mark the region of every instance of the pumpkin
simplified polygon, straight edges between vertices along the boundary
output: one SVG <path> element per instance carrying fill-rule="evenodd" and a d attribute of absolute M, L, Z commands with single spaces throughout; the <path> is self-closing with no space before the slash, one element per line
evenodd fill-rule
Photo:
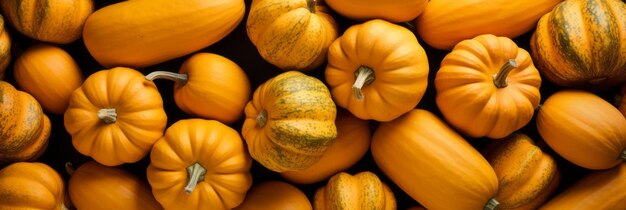
<path fill-rule="evenodd" d="M 186 60 L 183 64 L 178 73 L 159 71 L 153 72 L 145 76 L 148 80 L 161 79 L 166 79 L 175 81 L 174 96 L 177 106 L 185 112 L 194 116 L 205 118 L 215 119 L 225 123 L 232 123 L 238 120 L 242 117 L 244 108 L 250 97 L 250 83 L 245 73 L 237 64 L 230 60 L 217 54 L 207 53 L 197 53 Z"/>
<path fill-rule="evenodd" d="M 348 109 L 352 114 L 361 119 L 373 119 L 379 121 L 390 121 L 411 110 L 419 103 L 426 90 L 429 67 L 425 52 L 412 32 L 405 28 L 382 20 L 373 20 L 360 24 L 354 25 L 347 29 L 342 36 L 332 43 L 328 53 L 328 63 L 325 73 L 325 78 L 331 89 L 332 95 L 338 106 Z"/>
<path fill-rule="evenodd" d="M 324 153 L 332 144 L 337 135 L 337 131 L 335 123 L 336 115 L 336 108 L 329 91 L 325 84 L 316 78 L 309 76 L 297 71 L 289 71 L 280 74 L 268 80 L 259 86 L 254 92 L 252 100 L 245 106 L 245 118 L 242 128 L 242 134 L 247 144 L 250 155 L 263 166 L 275 172 L 305 170 L 321 159 Z"/>
<path fill-rule="evenodd" d="M 472 38 L 482 34 L 490 34 L 512 38 L 517 37 L 535 28 L 537 21 L 545 14 L 551 11 L 562 0 L 528 1 L 486 0 L 438 0 L 429 2 L 424 11 L 417 19 L 415 23 L 416 28 L 419 35 L 427 44 L 435 48 L 445 50 L 451 49 L 459 42 L 463 40 Z"/>
<path fill-rule="evenodd" d="M 475 38 L 459 42 L 450 53 L 445 56 L 435 77 L 436 103 L 442 114 L 450 125 L 469 137 L 476 137 L 503 138 L 526 125 L 533 117 L 535 108 L 539 106 L 541 80 L 539 72 L 535 67 L 529 53 L 515 44 L 511 39 L 492 35 L 480 35 Z"/>
<path fill-rule="evenodd" d="M 500 203 L 494 198 L 498 191 L 498 178 L 487 160 L 462 137 L 436 116 L 427 110 L 415 109 L 392 121 L 380 123 L 373 134 L 371 149 L 375 163 L 381 170 L 388 177 L 408 195 L 428 209 L 496 209 Z"/>
<path fill-rule="evenodd" d="M 139 68 L 149 66 L 189 54 L 212 45 L 223 38 L 236 28 L 243 18 L 245 7 L 243 0 L 135 0 L 131 1 L 124 1 L 109 5 L 94 12 L 86 21 L 83 32 L 84 43 L 91 55 L 101 64 L 108 67 L 122 66 Z"/>
<path fill-rule="evenodd" d="M 5 26 L 5 23 L 3 18 L 1 14 L 0 16 L 0 79 L 2 79 L 5 71 L 9 64 L 11 60 L 11 39 L 10 35 Z"/>
<path fill-rule="evenodd" d="M 544 153 L 534 142 L 531 138 L 524 134 L 520 133 L 513 133 L 512 135 L 500 140 L 491 142 L 486 149 L 485 156 L 493 168 L 498 178 L 499 186 L 499 191 L 495 197 L 500 203 L 499 209 L 525 209 L 530 210 L 535 209 L 548 199 L 555 190 L 559 184 L 560 178 L 560 173 L 555 160 L 548 153 Z"/>
<path fill-rule="evenodd" d="M 61 44 L 65 44 L 73 42 L 81 37 L 84 24 L 89 15 L 94 11 L 94 4 L 93 0 L 57 0 L 35 1 L 9 0 L 4 0 L 0 2 L 1 10 L 11 25 L 21 33 L 31 38 L 41 41 Z"/>
<path fill-rule="evenodd" d="M 313 210 L 310 202 L 304 193 L 294 186 L 285 182 L 277 181 L 266 181 L 255 186 L 248 192 L 244 202 L 233 210 L 255 210 L 260 209 L 283 210 Z"/>
<path fill-rule="evenodd" d="M 374 0 L 363 1 L 351 0 L 325 0 L 326 4 L 342 16 L 357 20 L 383 19 L 392 22 L 404 22 L 413 20 L 421 14 L 426 7 L 428 0 L 394 0 L 390 1 Z"/>
<path fill-rule="evenodd" d="M 142 210 L 157 210 L 162 208 L 155 200 L 148 187 L 147 183 L 130 173 L 116 167 L 108 167 L 92 161 L 80 165 L 81 166 L 71 173 L 68 186 L 69 195 L 74 206 L 78 209 L 103 210 L 117 209 Z"/>
<path fill-rule="evenodd" d="M 61 210 L 67 210 L 64 204 L 64 185 L 61 176 L 53 169 L 46 164 L 34 162 L 33 163 L 25 162 L 17 162 L 0 169 L 0 210 L 19 209 L 38 209 Z"/>
<path fill-rule="evenodd" d="M 338 36 L 338 27 L 335 21 L 329 13 L 328 9 L 316 0 L 253 0 L 251 4 L 249 13 L 246 24 L 246 31 L 250 40 L 255 46 L 263 59 L 285 71 L 295 70 L 306 71 L 317 67 L 326 61 L 327 50 L 329 46 Z"/>
<path fill-rule="evenodd" d="M 141 159 L 148 153 L 152 146 L 163 134 L 167 121 L 167 117 L 163 107 L 163 102 L 161 96 L 153 82 L 145 79 L 143 74 L 133 69 L 122 67 L 118 67 L 111 69 L 98 71 L 90 75 L 79 88 L 74 91 L 70 97 L 68 109 L 64 114 L 64 124 L 67 131 L 72 137 L 72 144 L 80 153 L 91 157 L 98 162 L 107 166 L 112 166 L 135 162 Z"/>
<path fill-rule="evenodd" d="M 620 47 L 626 45 L 626 4 L 618 0 L 567 0 L 557 6 L 549 13 L 543 16 L 539 22 L 530 42 L 532 54 L 537 66 L 546 78 L 557 85 L 569 87 L 576 86 L 611 86 L 618 85 L 626 81 L 626 47 Z"/>
<path fill-rule="evenodd" d="M 30 47 L 23 52 L 17 59 L 14 64 L 14 76 L 16 81 L 20 88 L 34 96 L 41 105 L 43 109 L 55 114 L 63 114 L 68 106 L 71 93 L 81 85 L 83 81 L 83 77 L 79 66 L 69 54 L 61 48 L 48 44 L 41 43 Z"/>
<path fill-rule="evenodd" d="M 341 172 L 331 177 L 326 186 L 320 188 L 315 192 L 314 210 L 342 210 L 346 209 L 355 210 L 367 209 L 372 210 L 396 210 L 396 201 L 393 193 L 386 184 L 382 182 L 374 173 L 367 171 L 355 174 L 354 176 L 344 172 Z"/>
<path fill-rule="evenodd" d="M 0 119 L 3 121 L 0 124 L 0 166 L 15 162 L 28 161 L 33 161 L 40 157 L 46 150 L 51 130 L 51 124 L 49 119 L 43 112 L 39 103 L 30 94 L 15 89 L 11 84 L 4 81 L 0 81 Z"/>
<path fill-rule="evenodd" d="M 613 106 L 603 99 L 591 93 L 582 90 L 566 89 L 557 92 L 548 97 L 539 110 L 536 121 L 537 129 L 541 136 L 549 146 L 561 156 L 571 162 L 581 167 L 597 170 L 611 168 L 626 161 L 626 118 Z"/>
<path fill-rule="evenodd" d="M 246 151 L 242 140 L 237 131 L 215 120 L 189 119 L 176 122 L 167 129 L 165 135 L 154 144 L 150 156 L 150 163 L 147 170 L 147 178 L 152 188 L 152 192 L 159 203 L 166 209 L 186 209 L 190 210 L 210 208 L 216 210 L 231 209 L 241 204 L 252 183 L 252 178 L 249 172 L 252 161 Z"/>
<path fill-rule="evenodd" d="M 337 173 L 348 169 L 362 158 L 368 150 L 370 145 L 371 133 L 368 121 L 362 120 L 355 117 L 345 110 L 339 109 L 337 115 L 336 120 L 337 136 L 331 145 L 320 159 L 316 163 L 304 170 L 298 171 L 288 171 L 281 173 L 281 176 L 292 182 L 300 184 L 310 184 L 321 181 L 328 178 Z"/>
<path fill-rule="evenodd" d="M 621 164 L 618 166 L 607 170 L 597 171 L 593 171 L 589 174 L 578 181 L 559 194 L 544 205 L 539 208 L 545 210 L 576 209 L 595 209 L 600 210 L 623 209 L 626 205 L 626 194 L 623 189 L 626 188 L 626 164 Z"/>

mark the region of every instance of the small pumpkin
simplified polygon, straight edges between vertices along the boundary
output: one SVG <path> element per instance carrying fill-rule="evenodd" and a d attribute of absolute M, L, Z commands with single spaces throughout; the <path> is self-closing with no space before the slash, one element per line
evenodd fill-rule
<path fill-rule="evenodd" d="M 546 78 L 557 85 L 570 87 L 575 86 L 612 86 L 621 84 L 626 81 L 626 48 L 622 46 L 626 45 L 626 4 L 618 0 L 566 0 L 559 4 L 549 13 L 543 16 L 539 21 L 530 42 L 533 57 L 538 67 Z"/>
<path fill-rule="evenodd" d="M 443 116 L 454 127 L 462 133 L 470 137 L 476 137 L 503 138 L 526 125 L 532 118 L 534 114 L 534 109 L 538 107 L 540 100 L 540 94 L 541 78 L 539 72 L 535 67 L 529 53 L 515 44 L 511 39 L 487 34 L 459 42 L 450 53 L 445 56 L 435 77 L 436 103 Z"/>
<path fill-rule="evenodd" d="M 72 144 L 80 153 L 91 157 L 98 162 L 107 166 L 112 166 L 139 161 L 149 152 L 153 143 L 161 137 L 166 126 L 167 118 L 160 93 L 153 82 L 146 79 L 139 71 L 124 67 L 118 67 L 111 69 L 98 71 L 90 75 L 79 88 L 74 91 L 70 97 L 68 109 L 64 114 L 64 124 L 67 131 L 72 137 Z"/>
<path fill-rule="evenodd" d="M 281 173 L 281 176 L 292 182 L 300 184 L 310 184 L 321 181 L 330 177 L 339 172 L 346 170 L 360 160 L 368 150 L 370 145 L 371 133 L 368 121 L 359 119 L 343 109 L 338 110 L 335 124 L 337 128 L 337 137 L 321 158 L 316 163 L 304 170 L 298 171 L 288 171 Z"/>
<path fill-rule="evenodd" d="M 145 76 L 148 80 L 161 79 L 167 79 L 175 81 L 174 92 L 174 96 L 177 106 L 185 112 L 194 116 L 198 116 L 204 118 L 215 119 L 224 123 L 232 123 L 240 119 L 243 115 L 243 110 L 250 97 L 250 83 L 246 74 L 238 65 L 229 59 L 216 54 L 208 53 L 197 53 L 186 60 L 182 65 L 178 73 L 159 71 L 153 72 Z"/>
<path fill-rule="evenodd" d="M 426 110 L 420 109 L 415 109 L 392 121 L 380 123 L 373 134 L 371 148 L 375 163 L 382 171 L 388 177 L 407 194 L 428 209 L 479 209 L 492 210 L 498 208 L 499 202 L 494 198 L 498 191 L 498 179 L 493 169 L 484 157 L 461 136 L 453 130 L 438 117 Z"/>
<path fill-rule="evenodd" d="M 364 209 L 373 210 L 396 210 L 396 204 L 395 196 L 388 186 L 384 183 L 373 173 L 368 171 L 364 171 L 353 175 L 343 172 L 341 172 L 331 177 L 326 186 L 320 188 L 315 192 L 314 210 L 345 210 L 343 209 L 360 210 Z"/>
<path fill-rule="evenodd" d="M 260 85 L 255 91 L 252 100 L 245 106 L 245 118 L 242 129 L 242 134 L 247 144 L 249 152 L 253 158 L 266 168 L 276 172 L 305 170 L 321 159 L 326 150 L 330 147 L 337 135 L 337 131 L 335 123 L 336 115 L 336 108 L 329 91 L 325 84 L 316 78 L 309 76 L 297 71 L 289 71 L 280 74 Z"/>
<path fill-rule="evenodd" d="M 0 117 L 1 121 L 0 126 L 0 166 L 15 162 L 28 161 L 33 161 L 40 157 L 46 150 L 51 130 L 51 124 L 49 119 L 44 113 L 39 103 L 28 93 L 17 90 L 9 83 L 4 81 L 0 81 Z"/>
<path fill-rule="evenodd" d="M 2 15 L 0 15 L 0 79 L 2 79 L 5 71 L 9 64 L 11 60 L 11 38 L 9 33 L 5 25 L 4 19 Z"/>
<path fill-rule="evenodd" d="M 61 176 L 53 169 L 46 164 L 34 162 L 17 162 L 0 169 L 0 210 L 19 209 L 38 209 L 61 210 L 67 210 L 64 204 L 64 185 Z"/>
<path fill-rule="evenodd" d="M 249 171 L 252 161 L 246 150 L 238 132 L 231 128 L 215 120 L 188 119 L 176 122 L 167 129 L 164 136 L 155 143 L 150 154 L 150 164 L 147 170 L 147 178 L 152 188 L 152 192 L 159 203 L 166 209 L 185 209 L 189 210 L 202 209 L 225 210 L 234 208 L 243 202 L 246 194 L 252 183 L 252 177 Z"/>
<path fill-rule="evenodd" d="M 373 119 L 379 121 L 390 121 L 411 110 L 419 103 L 426 90 L 429 67 L 427 57 L 425 52 L 412 32 L 406 28 L 378 19 L 355 25 L 347 29 L 342 36 L 332 43 L 328 53 L 328 63 L 325 73 L 326 81 L 329 85 L 334 99 L 339 106 L 347 109 L 359 119 Z"/>
<path fill-rule="evenodd" d="M 559 91 L 548 97 L 539 110 L 536 121 L 537 129 L 541 136 L 549 146 L 561 156 L 573 163 L 584 168 L 598 170 L 611 168 L 623 163 L 626 158 L 626 118 L 613 105 L 592 93 L 581 90 L 567 89 Z"/>
<path fill-rule="evenodd" d="M 277 181 L 267 181 L 256 185 L 248 192 L 243 203 L 232 210 L 256 210 L 260 209 L 283 210 L 312 210 L 312 205 L 304 193 L 294 186 L 285 182 Z"/>
<path fill-rule="evenodd" d="M 327 50 L 329 46 L 338 36 L 338 26 L 326 7 L 322 5 L 316 0 L 253 0 L 251 4 L 249 13 L 246 24 L 246 31 L 249 38 L 256 47 L 260 55 L 267 61 L 285 71 L 293 70 L 306 71 L 317 67 L 326 61 Z"/>
<path fill-rule="evenodd" d="M 370 0 L 365 1 L 351 0 L 325 0 L 326 4 L 339 14 L 348 18 L 358 20 L 383 19 L 392 22 L 404 22 L 413 20 L 421 14 L 426 7 L 428 0 Z"/>
<path fill-rule="evenodd" d="M 78 209 L 103 210 L 119 209 L 140 210 L 158 210 L 162 209 L 151 193 L 147 183 L 130 173 L 116 167 L 110 167 L 104 166 L 94 161 L 90 161 L 81 165 L 71 175 L 68 186 L 69 195 L 74 206 Z"/>
<path fill-rule="evenodd" d="M 14 28 L 21 33 L 31 38 L 41 41 L 62 44 L 70 43 L 81 38 L 83 27 L 85 22 L 88 17 L 94 10 L 94 4 L 93 0 L 57 0 L 35 1 L 9 0 L 1 0 L 0 5 L 2 12 Z"/>
<path fill-rule="evenodd" d="M 23 52 L 17 59 L 14 64 L 14 76 L 16 81 L 20 88 L 34 96 L 41 105 L 43 109 L 55 114 L 63 114 L 68 106 L 71 93 L 81 85 L 83 81 L 83 77 L 80 68 L 73 58 L 64 49 L 48 44 L 42 43 L 30 47 Z"/>

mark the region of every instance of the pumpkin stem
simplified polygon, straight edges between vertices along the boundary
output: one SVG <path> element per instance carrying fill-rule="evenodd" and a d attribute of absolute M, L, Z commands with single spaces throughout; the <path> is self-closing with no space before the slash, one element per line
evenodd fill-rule
<path fill-rule="evenodd" d="M 621 154 L 620 158 L 625 161 L 626 161 L 626 149 L 624 149 Z"/>
<path fill-rule="evenodd" d="M 364 99 L 364 96 L 362 90 L 363 86 L 371 84 L 375 79 L 374 71 L 370 68 L 365 66 L 361 66 L 356 72 L 355 70 L 355 75 L 356 79 L 352 87 L 353 93 L 356 98 L 356 99 L 360 101 Z"/>
<path fill-rule="evenodd" d="M 262 128 L 263 127 L 264 127 L 267 121 L 267 116 L 268 118 L 267 114 L 268 115 L 266 110 L 261 110 L 257 116 L 256 119 L 257 124 Z"/>
<path fill-rule="evenodd" d="M 499 209 L 499 207 L 500 203 L 494 198 L 491 198 L 484 207 L 483 210 L 495 210 Z"/>
<path fill-rule="evenodd" d="M 184 84 L 188 81 L 188 75 L 186 74 L 181 74 L 172 72 L 164 71 L 154 71 L 145 76 L 146 79 L 152 81 L 156 79 L 165 79 L 174 81 L 179 83 Z"/>
<path fill-rule="evenodd" d="M 192 165 L 186 168 L 189 176 L 189 181 L 185 187 L 184 190 L 188 195 L 192 193 L 196 186 L 198 182 L 204 181 L 207 170 L 203 166 L 196 162 Z"/>
<path fill-rule="evenodd" d="M 316 9 L 315 8 L 317 4 L 317 0 L 308 0 L 307 2 L 308 10 L 312 13 L 316 13 Z"/>
<path fill-rule="evenodd" d="M 68 175 L 69 174 L 71 176 L 73 175 L 75 171 L 73 167 L 73 164 L 70 162 L 66 162 L 65 165 L 65 169 Z"/>
<path fill-rule="evenodd" d="M 501 68 L 497 74 L 493 76 L 495 86 L 499 88 L 504 88 L 508 86 L 507 79 L 507 77 L 511 70 L 518 67 L 518 65 L 515 59 L 509 59 Z"/>
<path fill-rule="evenodd" d="M 107 124 L 115 123 L 117 118 L 116 108 L 104 108 L 102 109 L 100 109 L 97 114 L 99 118 L 100 119 L 104 121 Z"/>

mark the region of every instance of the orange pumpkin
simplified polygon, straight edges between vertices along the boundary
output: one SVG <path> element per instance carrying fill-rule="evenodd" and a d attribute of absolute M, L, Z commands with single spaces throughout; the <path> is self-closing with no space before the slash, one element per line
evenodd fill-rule
<path fill-rule="evenodd" d="M 0 210 L 31 209 L 67 210 L 64 204 L 64 185 L 61 176 L 52 168 L 42 163 L 17 162 L 5 167 L 0 170 Z"/>
<path fill-rule="evenodd" d="M 548 145 L 561 156 L 573 163 L 584 168 L 597 170 L 611 168 L 623 163 L 626 158 L 626 119 L 619 110 L 603 99 L 589 92 L 578 90 L 569 89 L 559 91 L 550 96 L 543 104 L 539 110 L 536 121 L 539 133 Z"/>
<path fill-rule="evenodd" d="M 9 64 L 11 60 L 11 40 L 10 35 L 7 30 L 3 17 L 0 14 L 0 79 L 2 79 L 5 71 Z"/>
<path fill-rule="evenodd" d="M 381 181 L 373 172 L 366 171 L 358 173 L 353 176 L 347 173 L 341 172 L 331 177 L 326 186 L 320 188 L 316 191 L 314 205 L 314 210 L 341 210 L 345 209 L 358 210 L 372 209 L 373 210 L 396 210 L 396 201 L 393 193 L 386 184 Z"/>
<path fill-rule="evenodd" d="M 243 203 L 232 210 L 256 210 L 260 209 L 283 210 L 312 210 L 312 206 L 305 194 L 293 185 L 279 181 L 267 181 L 256 185 L 248 192 Z"/>
<path fill-rule="evenodd" d="M 535 108 L 539 106 L 541 80 L 539 72 L 535 67 L 529 53 L 515 44 L 511 39 L 492 35 L 481 35 L 474 38 L 460 42 L 455 47 L 443 60 L 435 78 L 435 87 L 437 91 L 436 102 L 439 109 L 445 118 L 451 125 L 464 134 L 471 137 L 503 138 L 526 125 L 533 117 Z"/>
<path fill-rule="evenodd" d="M 117 67 L 112 69 L 99 71 L 89 76 L 79 88 L 72 93 L 68 108 L 64 115 L 64 124 L 66 129 L 72 136 L 72 144 L 80 153 L 91 157 L 98 162 L 104 165 L 111 166 L 135 162 L 143 158 L 149 151 L 153 143 L 163 135 L 167 121 L 167 117 L 163 107 L 161 96 L 153 82 L 144 78 L 143 74 L 133 69 L 122 67 Z"/>
<path fill-rule="evenodd" d="M 179 120 L 170 126 L 163 137 L 154 144 L 150 156 L 151 161 L 147 171 L 147 178 L 152 187 L 152 191 L 158 202 L 166 209 L 184 209 L 191 210 L 209 208 L 215 210 L 222 210 L 231 209 L 241 204 L 252 183 L 252 178 L 249 172 L 252 161 L 246 150 L 238 132 L 231 128 L 217 121 L 198 119 Z"/>
<path fill-rule="evenodd" d="M 349 110 L 352 114 L 361 119 L 373 119 L 379 121 L 390 121 L 411 110 L 419 103 L 426 90 L 429 67 L 425 52 L 412 32 L 407 29 L 383 20 L 372 20 L 362 24 L 354 25 L 347 29 L 342 36 L 335 41 L 328 50 L 328 63 L 325 73 L 325 77 L 335 101 L 338 105 Z"/>
<path fill-rule="evenodd" d="M 421 14 L 426 7 L 428 0 L 369 0 L 365 1 L 353 0 L 324 0 L 333 10 L 342 15 L 351 19 L 359 20 L 382 19 L 392 22 L 404 22 L 413 20 Z"/>
<path fill-rule="evenodd" d="M 159 71 L 153 72 L 145 76 L 148 80 L 152 80 L 161 78 L 175 81 L 174 94 L 175 101 L 179 108 L 185 112 L 194 116 L 218 120 L 224 123 L 232 123 L 238 120 L 242 117 L 245 104 L 249 101 L 250 93 L 250 83 L 245 72 L 234 62 L 226 58 L 216 54 L 208 53 L 197 53 L 186 60 L 183 64 L 178 73 Z"/>

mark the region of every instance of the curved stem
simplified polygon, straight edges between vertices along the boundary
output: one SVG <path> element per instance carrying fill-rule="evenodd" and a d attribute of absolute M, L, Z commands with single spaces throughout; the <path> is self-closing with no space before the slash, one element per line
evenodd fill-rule
<path fill-rule="evenodd" d="M 495 86 L 499 88 L 503 88 L 508 86 L 507 81 L 507 77 L 511 70 L 512 70 L 518 67 L 518 65 L 515 59 L 509 59 L 501 68 L 497 74 L 493 76 Z"/>
<path fill-rule="evenodd" d="M 308 10 L 312 13 L 316 13 L 316 9 L 315 9 L 317 4 L 317 0 L 308 0 L 307 2 Z"/>
<path fill-rule="evenodd" d="M 261 128 L 264 127 L 267 121 L 267 115 L 268 115 L 266 110 L 261 110 L 257 116 L 256 117 L 256 121 L 257 123 Z"/>
<path fill-rule="evenodd" d="M 484 207 L 483 210 L 496 210 L 498 209 L 500 204 L 495 198 L 491 198 Z"/>
<path fill-rule="evenodd" d="M 104 108 L 102 109 L 100 109 L 97 114 L 99 118 L 100 119 L 104 121 L 107 124 L 115 123 L 117 118 L 116 108 Z"/>
<path fill-rule="evenodd" d="M 74 174 L 75 170 L 73 167 L 73 164 L 70 162 L 66 162 L 65 165 L 65 169 L 68 175 L 72 176 Z"/>
<path fill-rule="evenodd" d="M 146 79 L 152 81 L 156 79 L 165 79 L 174 81 L 180 83 L 185 84 L 188 80 L 188 75 L 186 74 L 181 74 L 172 72 L 164 71 L 154 71 L 145 76 Z"/>
<path fill-rule="evenodd" d="M 621 159 L 625 161 L 626 161 L 626 149 L 624 149 L 621 154 L 620 156 L 620 160 Z"/>
<path fill-rule="evenodd" d="M 185 193 L 187 194 L 191 194 L 195 188 L 198 183 L 199 182 L 204 181 L 205 175 L 207 171 L 203 166 L 196 162 L 192 165 L 186 168 L 189 176 L 189 180 L 187 184 L 184 189 Z"/>
<path fill-rule="evenodd" d="M 352 87 L 353 93 L 353 94 L 356 98 L 356 99 L 360 101 L 364 99 L 362 89 L 364 85 L 368 85 L 372 83 L 375 79 L 374 71 L 370 68 L 369 67 L 361 66 L 356 72 L 355 70 L 355 75 L 356 79 Z"/>

